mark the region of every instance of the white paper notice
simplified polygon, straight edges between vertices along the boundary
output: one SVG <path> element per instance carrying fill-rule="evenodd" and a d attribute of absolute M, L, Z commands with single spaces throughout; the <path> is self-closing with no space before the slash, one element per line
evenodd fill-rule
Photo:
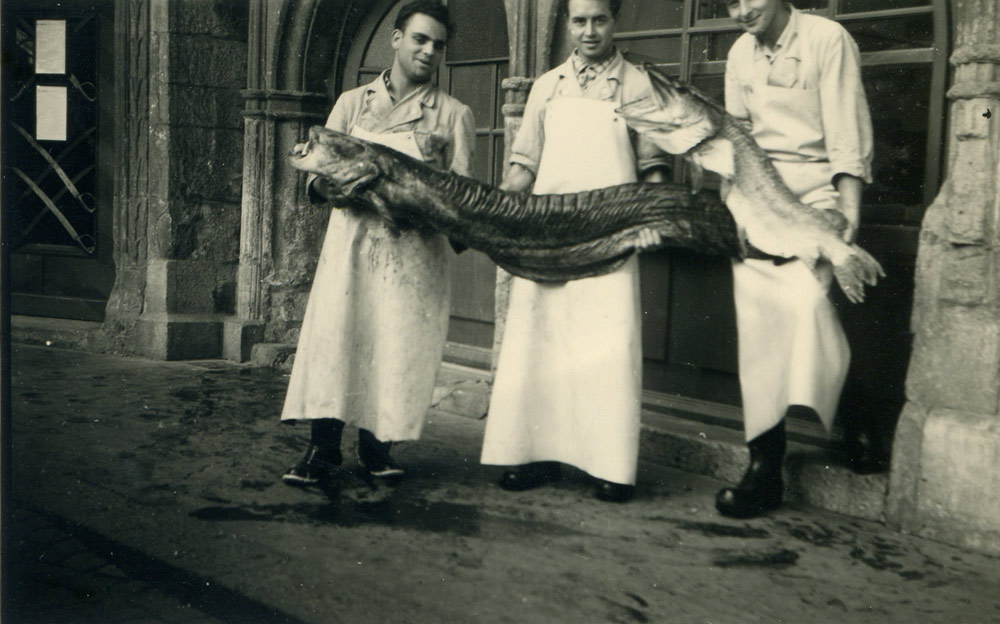
<path fill-rule="evenodd" d="M 35 25 L 36 42 L 35 51 L 35 74 L 64 74 L 66 70 L 66 20 L 36 20 Z"/>
<path fill-rule="evenodd" d="M 38 85 L 36 95 L 36 136 L 37 140 L 65 141 L 67 137 L 67 87 Z"/>

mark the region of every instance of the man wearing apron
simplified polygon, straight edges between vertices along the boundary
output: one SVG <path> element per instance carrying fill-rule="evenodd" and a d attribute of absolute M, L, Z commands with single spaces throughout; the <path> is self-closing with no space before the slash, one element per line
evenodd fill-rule
<path fill-rule="evenodd" d="M 580 468 L 598 480 L 597 498 L 622 503 L 632 496 L 638 452 L 641 376 L 641 359 L 638 260 L 634 257 L 612 274 L 551 285 L 513 277 L 508 310 L 488 416 L 481 462 L 518 468 L 504 473 L 499 485 L 510 491 L 527 490 L 558 479 L 560 462 Z M 645 179 L 660 180 L 667 156 L 638 144 L 614 109 L 624 103 L 651 96 L 648 79 L 615 49 L 612 36 L 620 1 L 598 0 L 569 0 L 564 6 L 568 14 L 569 33 L 577 48 L 565 63 L 538 78 L 529 94 L 522 126 L 512 147 L 511 166 L 501 188 L 545 194 L 568 193 L 634 182 L 638 172 L 649 172 Z M 650 232 L 642 232 L 638 246 L 646 245 Z"/>
<path fill-rule="evenodd" d="M 409 230 L 396 234 L 375 214 L 333 209 L 307 305 L 281 421 L 310 420 L 312 441 L 301 461 L 282 476 L 284 483 L 309 486 L 328 476 L 331 469 L 341 463 L 341 434 L 345 422 L 359 426 L 358 458 L 373 477 L 398 477 L 403 471 L 389 456 L 390 442 L 417 439 L 421 434 L 446 338 L 450 301 L 450 257 L 452 253 L 443 235 Z M 395 53 L 392 68 L 368 84 L 340 95 L 325 126 L 392 148 L 437 167 L 470 176 L 475 129 L 470 108 L 436 88 L 431 80 L 441 61 L 448 32 L 448 9 L 436 0 L 417 0 L 400 9 L 391 40 Z M 337 199 L 325 180 L 313 176 L 306 182 L 310 192 L 324 199 Z"/>
<path fill-rule="evenodd" d="M 861 79 L 859 50 L 850 35 L 835 21 L 801 12 L 779 0 L 727 0 L 728 12 L 746 32 L 734 43 L 728 55 L 725 78 L 726 109 L 737 118 L 749 120 L 754 138 L 770 157 L 787 185 L 804 203 L 820 209 L 840 210 L 849 220 L 844 239 L 852 242 L 857 232 L 863 182 L 871 182 L 872 126 Z M 785 418 L 790 415 L 817 417 L 830 429 L 849 363 L 849 347 L 828 293 L 832 273 L 828 264 L 819 265 L 815 274 L 799 261 L 781 263 L 759 260 L 732 263 L 739 346 L 739 369 L 746 435 L 752 463 L 737 487 L 720 490 L 715 505 L 722 515 L 744 518 L 758 516 L 780 506 L 783 492 L 782 468 L 785 450 Z"/>

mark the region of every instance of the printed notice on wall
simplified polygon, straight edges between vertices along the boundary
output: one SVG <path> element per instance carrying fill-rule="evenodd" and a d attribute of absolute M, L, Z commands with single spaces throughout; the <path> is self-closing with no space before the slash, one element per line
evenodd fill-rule
<path fill-rule="evenodd" d="M 44 20 L 38 19 L 35 24 L 36 41 L 35 52 L 35 74 L 64 74 L 66 70 L 66 20 Z"/>
<path fill-rule="evenodd" d="M 37 140 L 65 141 L 67 137 L 67 88 L 62 86 L 52 86 L 38 85 L 36 95 L 36 136 Z"/>

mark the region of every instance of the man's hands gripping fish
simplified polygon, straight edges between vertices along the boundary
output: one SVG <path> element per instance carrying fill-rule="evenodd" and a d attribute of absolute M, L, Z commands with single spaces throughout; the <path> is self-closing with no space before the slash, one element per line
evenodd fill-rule
<path fill-rule="evenodd" d="M 683 156 L 697 166 L 717 173 L 724 178 L 724 200 L 733 217 L 745 234 L 750 245 L 770 255 L 801 260 L 814 269 L 818 261 L 827 260 L 832 264 L 835 278 L 849 300 L 855 303 L 864 301 L 864 285 L 875 285 L 885 274 L 879 263 L 863 249 L 850 242 L 854 234 L 843 214 L 833 210 L 819 210 L 801 203 L 783 181 L 768 157 L 740 123 L 709 97 L 647 65 L 645 69 L 653 88 L 654 98 L 626 104 L 619 111 L 630 126 L 642 133 L 667 152 Z"/>

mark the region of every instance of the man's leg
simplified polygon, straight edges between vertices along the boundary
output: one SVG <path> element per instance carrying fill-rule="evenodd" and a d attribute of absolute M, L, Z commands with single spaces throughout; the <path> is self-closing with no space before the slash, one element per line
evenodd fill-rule
<path fill-rule="evenodd" d="M 390 455 L 391 442 L 383 442 L 378 440 L 372 432 L 366 429 L 359 429 L 358 457 L 371 476 L 380 478 L 401 477 L 405 472 L 400 466 L 396 464 Z"/>
<path fill-rule="evenodd" d="M 333 469 L 342 463 L 342 457 L 340 449 L 341 435 L 345 423 L 341 420 L 329 418 L 311 420 L 311 437 L 310 444 L 303 458 L 282 476 L 282 481 L 288 485 L 302 486 L 313 485 L 328 477 Z"/>
<path fill-rule="evenodd" d="M 786 446 L 785 420 L 799 410 L 805 410 L 811 412 L 811 408 L 800 406 L 790 406 L 786 412 L 785 417 L 775 426 L 748 442 L 750 454 L 750 464 L 738 485 L 734 488 L 723 488 L 716 496 L 716 508 L 722 515 L 735 518 L 750 518 L 760 516 L 781 506 L 783 493 L 783 464 Z"/>

